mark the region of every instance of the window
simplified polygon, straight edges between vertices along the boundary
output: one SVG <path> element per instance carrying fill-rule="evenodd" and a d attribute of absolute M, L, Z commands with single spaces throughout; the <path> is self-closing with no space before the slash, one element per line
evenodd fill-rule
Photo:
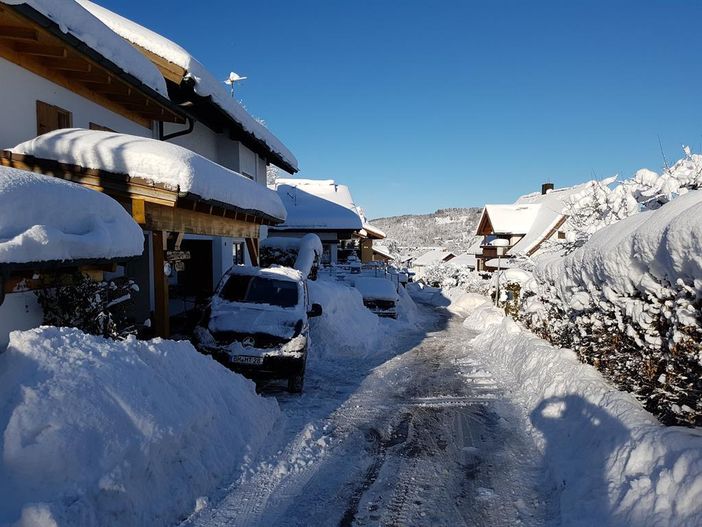
<path fill-rule="evenodd" d="M 265 304 L 287 308 L 296 306 L 299 302 L 299 294 L 297 282 L 285 280 L 272 279 L 254 276 L 231 274 L 219 295 L 226 301 L 245 303 Z"/>
<path fill-rule="evenodd" d="M 90 122 L 89 125 L 89 129 L 92 130 L 99 131 L 114 132 L 116 131 L 112 129 L 92 122 Z"/>
<path fill-rule="evenodd" d="M 566 238 L 566 233 L 562 231 L 558 231 L 557 236 L 558 239 L 561 240 L 565 240 Z"/>
<path fill-rule="evenodd" d="M 40 101 L 36 101 L 37 121 L 37 134 L 40 135 L 59 129 L 72 127 L 72 113 L 62 108 Z"/>

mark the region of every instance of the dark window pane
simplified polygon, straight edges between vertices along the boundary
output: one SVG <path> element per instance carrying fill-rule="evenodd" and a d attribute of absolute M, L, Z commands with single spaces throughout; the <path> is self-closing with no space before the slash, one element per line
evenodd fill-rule
<path fill-rule="evenodd" d="M 285 280 L 278 280 L 253 276 L 237 275 L 231 275 L 227 281 L 220 294 L 223 299 L 234 302 L 266 304 L 282 307 L 295 307 L 298 303 L 298 288 L 297 283 Z"/>

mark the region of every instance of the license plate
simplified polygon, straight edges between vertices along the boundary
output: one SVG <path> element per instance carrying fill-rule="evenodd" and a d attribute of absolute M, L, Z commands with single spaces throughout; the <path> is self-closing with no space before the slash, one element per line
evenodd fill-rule
<path fill-rule="evenodd" d="M 256 365 L 263 365 L 263 358 L 255 356 L 232 356 L 232 361 L 239 364 Z"/>

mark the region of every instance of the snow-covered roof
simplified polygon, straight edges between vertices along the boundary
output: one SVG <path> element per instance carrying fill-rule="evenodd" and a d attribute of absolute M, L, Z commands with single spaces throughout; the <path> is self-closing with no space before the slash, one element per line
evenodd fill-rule
<path fill-rule="evenodd" d="M 9 5 L 27 5 L 56 24 L 65 33 L 71 35 L 130 75 L 161 95 L 167 98 L 168 96 L 165 80 L 160 72 L 151 62 L 104 23 L 78 3 L 72 0 L 2 0 L 2 3 Z"/>
<path fill-rule="evenodd" d="M 265 144 L 294 170 L 298 169 L 297 159 L 283 143 L 262 124 L 252 117 L 235 98 L 230 95 L 223 82 L 214 77 L 208 70 L 185 49 L 163 36 L 88 0 L 75 0 L 101 20 L 116 33 L 128 41 L 187 71 L 186 77 L 194 81 L 194 90 L 197 95 L 204 97 L 211 97 L 212 102 L 247 131 Z"/>
<path fill-rule="evenodd" d="M 483 212 L 483 216 L 487 215 L 493 228 L 493 232 L 497 234 L 526 234 L 531 227 L 537 215 L 540 206 L 533 204 L 498 205 L 490 204 L 485 206 Z"/>
<path fill-rule="evenodd" d="M 449 261 L 448 264 L 454 266 L 476 268 L 476 258 L 475 253 L 468 252 L 464 252 Z"/>
<path fill-rule="evenodd" d="M 529 254 L 556 228 L 565 220 L 564 209 L 569 198 L 578 194 L 595 183 L 589 180 L 589 182 L 571 187 L 547 191 L 545 194 L 539 193 L 529 194 L 521 197 L 516 201 L 515 206 L 530 205 L 538 206 L 538 210 L 530 228 L 522 239 L 509 250 L 511 255 L 523 254 Z"/>
<path fill-rule="evenodd" d="M 438 264 L 454 257 L 454 253 L 441 248 L 435 248 L 425 253 L 413 260 L 412 266 L 426 266 Z"/>
<path fill-rule="evenodd" d="M 191 193 L 205 200 L 214 200 L 254 214 L 261 213 L 283 221 L 286 216 L 285 208 L 276 193 L 242 175 L 223 167 L 196 153 L 174 144 L 143 137 L 108 132 L 79 129 L 62 129 L 45 134 L 14 147 L 12 152 L 84 167 L 140 178 L 170 187 L 182 194 Z"/>
<path fill-rule="evenodd" d="M 364 221 L 362 230 L 361 235 L 369 237 L 376 239 L 385 239 L 387 236 L 385 232 L 371 224 Z"/>
<path fill-rule="evenodd" d="M 380 255 L 390 259 L 394 259 L 393 255 L 392 254 L 388 248 L 382 245 L 377 244 L 373 244 L 372 248 L 373 252 L 380 254 Z"/>
<path fill-rule="evenodd" d="M 308 230 L 345 230 L 360 231 L 364 226 L 348 187 L 344 185 L 339 185 L 333 180 L 285 179 L 278 179 L 276 183 L 276 191 L 287 211 L 287 218 L 285 223 L 275 228 L 293 230 L 301 229 Z"/>
<path fill-rule="evenodd" d="M 485 265 L 491 267 L 497 268 L 499 264 L 500 269 L 504 269 L 512 267 L 516 264 L 509 258 L 502 258 L 500 259 L 496 258 L 486 260 Z"/>
<path fill-rule="evenodd" d="M 0 264 L 93 259 L 109 259 L 140 255 L 143 250 L 143 231 L 120 204 L 106 195 L 57 178 L 0 166 L 0 255 Z"/>

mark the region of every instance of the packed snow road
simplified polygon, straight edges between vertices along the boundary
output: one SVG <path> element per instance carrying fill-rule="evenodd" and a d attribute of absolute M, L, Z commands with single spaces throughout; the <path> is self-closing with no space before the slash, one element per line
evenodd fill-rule
<path fill-rule="evenodd" d="M 311 363 L 305 393 L 301 398 L 275 392 L 285 417 L 267 447 L 248 463 L 235 482 L 185 523 L 188 527 L 276 525 L 294 526 L 411 525 L 545 525 L 556 515 L 539 454 L 525 430 L 526 425 L 487 371 L 472 357 L 467 342 L 473 336 L 448 314 L 423 307 L 424 329 L 392 335 L 391 322 L 387 322 L 388 334 L 394 341 L 386 354 L 374 361 L 358 360 L 334 366 Z"/>

